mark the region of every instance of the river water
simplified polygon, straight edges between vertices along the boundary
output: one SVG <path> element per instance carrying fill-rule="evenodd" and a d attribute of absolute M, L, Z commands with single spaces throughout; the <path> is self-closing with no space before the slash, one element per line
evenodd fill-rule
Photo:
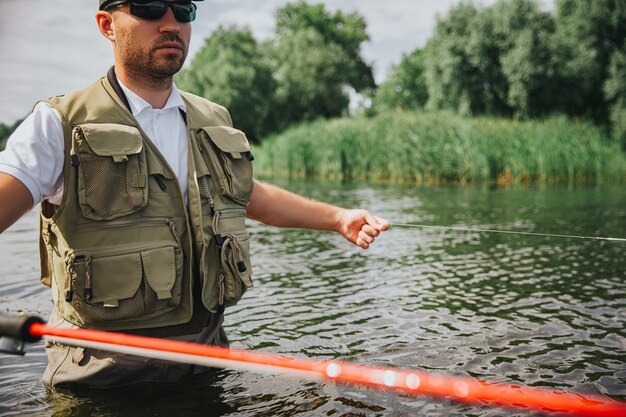
<path fill-rule="evenodd" d="M 401 227 L 392 227 L 369 251 L 362 251 L 333 234 L 287 229 L 275 229 L 253 222 L 255 286 L 240 304 L 227 311 L 226 326 L 233 347 L 315 359 L 338 359 L 366 364 L 401 367 L 606 396 L 626 401 L 626 243 Z M 406 396 L 395 393 L 226 370 L 175 384 L 141 386 L 115 390 L 47 391 L 39 381 L 46 361 L 42 343 L 30 346 L 24 358 L 0 354 L 0 415 L 40 416 L 171 416 L 524 416 L 532 414 L 487 407 L 473 407 L 444 400 Z M 595 236 L 626 237 L 626 190 L 622 187 L 419 187 L 404 185 L 349 185 L 299 181 L 280 184 L 308 196 L 346 206 L 365 206 L 395 223 L 463 227 Z M 0 303 L 4 312 L 26 311 L 47 317 L 52 307 L 48 291 L 38 285 L 37 214 L 33 211 L 0 237 Z"/>

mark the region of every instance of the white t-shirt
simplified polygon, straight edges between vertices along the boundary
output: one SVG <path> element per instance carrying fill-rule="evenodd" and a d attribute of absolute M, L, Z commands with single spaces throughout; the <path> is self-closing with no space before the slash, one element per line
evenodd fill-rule
<path fill-rule="evenodd" d="M 38 103 L 33 111 L 15 131 L 8 140 L 6 148 L 0 155 L 0 171 L 15 177 L 27 187 L 33 196 L 34 206 L 46 198 L 52 204 L 60 205 L 63 191 L 63 177 L 64 143 L 62 123 L 58 112 L 46 103 Z M 174 86 L 166 104 L 163 109 L 155 109 L 146 101 L 130 90 L 120 82 L 120 86 L 126 95 L 133 115 L 143 130 L 162 154 L 177 177 L 186 202 L 187 200 L 188 142 L 186 124 L 179 110 L 187 111 L 178 89 Z"/>

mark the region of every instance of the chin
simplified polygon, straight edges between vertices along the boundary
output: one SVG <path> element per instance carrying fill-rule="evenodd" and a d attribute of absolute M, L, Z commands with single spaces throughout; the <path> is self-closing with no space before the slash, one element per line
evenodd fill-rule
<path fill-rule="evenodd" d="M 156 75 L 163 77 L 170 77 L 174 75 L 180 71 L 184 62 L 175 61 L 177 62 L 171 62 L 167 64 L 151 65 L 150 72 Z"/>

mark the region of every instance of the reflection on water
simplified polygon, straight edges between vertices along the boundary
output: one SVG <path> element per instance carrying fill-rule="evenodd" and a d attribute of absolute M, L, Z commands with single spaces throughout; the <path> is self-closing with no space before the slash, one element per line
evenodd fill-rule
<path fill-rule="evenodd" d="M 227 312 L 226 327 L 234 347 L 319 359 L 334 358 L 368 364 L 403 367 L 595 394 L 626 400 L 626 289 L 624 285 L 625 243 L 393 227 L 368 252 L 349 245 L 339 236 L 308 231 L 274 229 L 252 223 L 255 285 L 243 302 Z M 157 415 L 290 416 L 294 415 L 379 416 L 445 415 L 500 416 L 503 410 L 468 406 L 424 397 L 413 398 L 392 393 L 227 370 L 168 386 L 151 385 L 122 390 L 72 392 L 47 392 L 38 380 L 46 363 L 42 345 L 35 345 L 24 358 L 0 355 L 0 415 L 61 415 L 84 416 Z M 309 196 L 347 206 L 365 206 L 395 222 L 597 236 L 626 236 L 626 193 L 622 187 L 569 188 L 506 188 L 474 187 L 350 186 L 312 182 L 295 182 L 282 185 Z M 32 214 L 0 237 L 0 303 L 10 312 L 21 310 L 47 315 L 51 307 L 48 292 L 37 285 L 36 214 Z"/>

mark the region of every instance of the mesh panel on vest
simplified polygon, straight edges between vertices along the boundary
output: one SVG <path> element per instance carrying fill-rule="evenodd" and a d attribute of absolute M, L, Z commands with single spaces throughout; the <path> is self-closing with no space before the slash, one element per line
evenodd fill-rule
<path fill-rule="evenodd" d="M 146 282 L 145 276 L 142 281 L 142 284 L 136 294 L 131 298 L 120 300 L 117 307 L 105 307 L 100 303 L 87 303 L 79 293 L 75 294 L 71 303 L 77 310 L 84 311 L 89 311 L 89 322 L 99 322 L 115 320 L 123 320 L 158 311 L 167 311 L 180 305 L 181 299 L 181 287 L 182 276 L 177 277 L 171 299 L 159 300 L 156 293 Z"/>
<path fill-rule="evenodd" d="M 137 155 L 133 155 L 125 162 L 114 162 L 113 158 L 81 154 L 81 165 L 84 177 L 86 203 L 97 213 L 102 217 L 106 217 L 120 213 L 125 213 L 143 206 L 143 189 L 138 186 L 139 167 Z"/>

